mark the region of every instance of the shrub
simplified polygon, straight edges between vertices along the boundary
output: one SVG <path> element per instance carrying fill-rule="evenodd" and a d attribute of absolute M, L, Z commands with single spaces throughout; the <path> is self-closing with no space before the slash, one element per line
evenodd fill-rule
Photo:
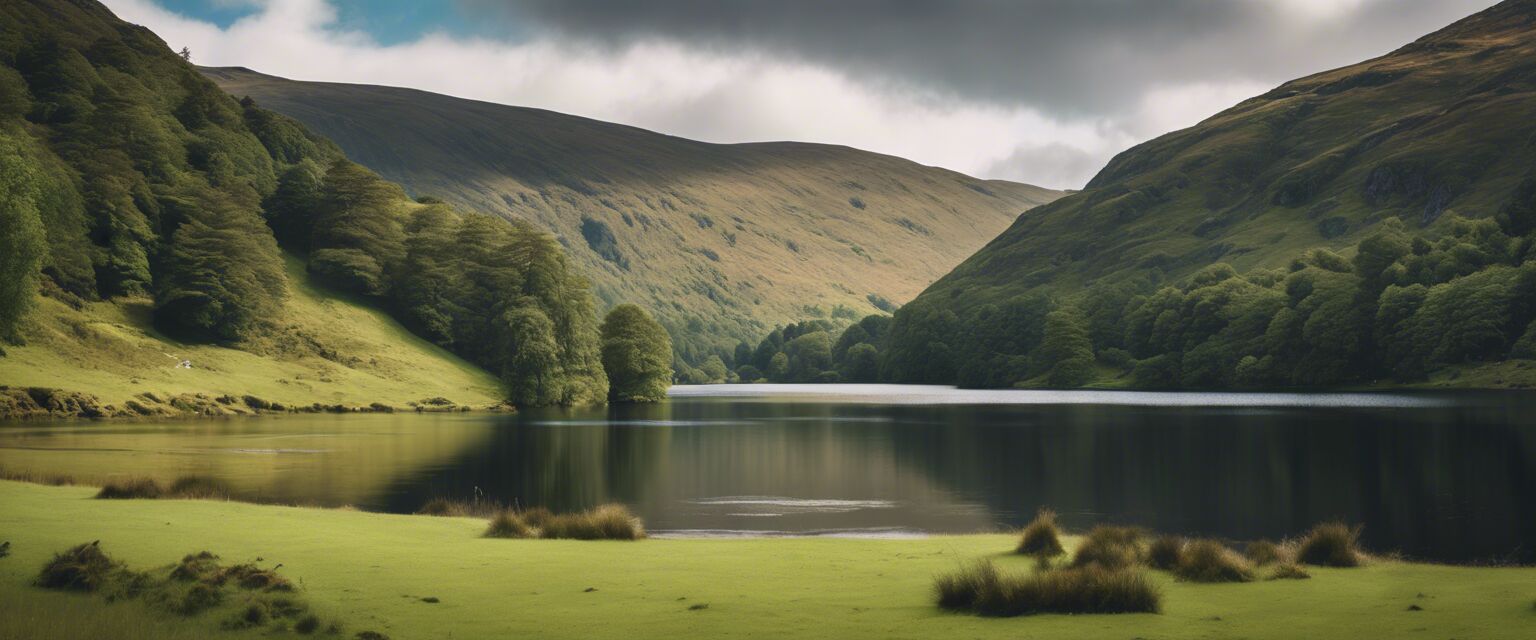
<path fill-rule="evenodd" d="M 1354 567 L 1361 564 L 1361 554 L 1357 544 L 1361 530 L 1336 522 L 1317 525 L 1303 537 L 1297 547 L 1296 558 L 1297 563 L 1335 567 Z"/>
<path fill-rule="evenodd" d="M 164 492 L 160 485 L 151 478 L 129 478 L 128 479 L 108 481 L 95 496 L 98 499 L 156 499 L 161 497 Z"/>
<path fill-rule="evenodd" d="M 1012 616 L 1046 613 L 1062 614 L 1156 612 L 1160 609 L 1161 596 L 1151 582 L 1139 573 L 1127 570 L 1110 570 L 1099 567 L 1056 569 L 1033 574 L 1001 575 L 989 561 L 982 561 L 964 568 L 957 574 L 936 578 L 935 587 L 939 606 L 944 609 L 967 611 L 990 616 Z"/>
<path fill-rule="evenodd" d="M 1077 549 L 1071 566 L 1080 567 L 1096 565 L 1104 569 L 1126 569 L 1141 562 L 1142 552 L 1140 545 L 1141 531 L 1131 527 L 1099 526 L 1091 530 Z"/>
<path fill-rule="evenodd" d="M 532 537 L 532 530 L 512 511 L 502 511 L 492 518 L 488 527 L 483 536 L 490 538 L 525 538 Z"/>
<path fill-rule="evenodd" d="M 522 511 L 519 515 L 523 523 L 534 528 L 543 528 L 548 521 L 555 515 L 548 509 L 544 507 L 534 507 Z"/>
<path fill-rule="evenodd" d="M 178 580 L 187 581 L 202 580 L 216 573 L 219 569 L 218 561 L 219 557 L 207 551 L 203 551 L 196 554 L 187 554 L 171 572 L 171 577 Z"/>
<path fill-rule="evenodd" d="M 1181 580 L 1193 582 L 1248 582 L 1254 579 L 1253 569 L 1243 557 L 1218 542 L 1210 540 L 1195 540 L 1186 545 L 1173 573 Z"/>
<path fill-rule="evenodd" d="M 1303 568 L 1295 564 L 1288 564 L 1283 564 L 1277 565 L 1269 577 L 1268 580 L 1293 579 L 1307 579 L 1311 577 Z"/>
<path fill-rule="evenodd" d="M 1063 554 L 1064 550 L 1059 540 L 1059 529 L 1054 511 L 1042 508 L 1037 513 L 1036 517 L 1023 529 L 1020 543 L 1017 549 L 1017 553 L 1040 557 L 1052 557 Z"/>
<path fill-rule="evenodd" d="M 1160 536 L 1149 545 L 1147 553 L 1147 565 L 1153 568 L 1168 571 L 1174 570 L 1180 563 L 1185 542 L 1182 538 L 1174 536 Z"/>
<path fill-rule="evenodd" d="M 64 552 L 56 554 L 43 568 L 35 582 L 35 586 L 50 589 L 94 592 L 101 588 L 118 568 L 118 564 L 105 554 L 100 548 L 98 542 L 78 545 Z"/>
<path fill-rule="evenodd" d="M 1247 543 L 1244 549 L 1244 556 L 1256 566 L 1264 566 L 1281 561 L 1281 551 L 1278 545 L 1268 540 L 1259 540 Z"/>

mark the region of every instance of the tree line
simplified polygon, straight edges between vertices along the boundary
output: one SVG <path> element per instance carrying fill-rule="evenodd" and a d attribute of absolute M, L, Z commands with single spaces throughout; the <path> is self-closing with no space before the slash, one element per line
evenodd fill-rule
<path fill-rule="evenodd" d="M 0 340 L 17 341 L 24 315 L 40 293 L 73 303 L 125 296 L 152 297 L 156 327 L 179 339 L 241 345 L 278 330 L 288 286 L 282 250 L 302 258 L 310 275 L 331 288 L 363 297 L 388 310 L 410 330 L 503 377 L 510 402 L 524 406 L 599 402 L 615 390 L 623 400 L 659 400 L 671 375 L 654 367 L 657 349 L 671 350 L 665 331 L 638 308 L 619 307 L 600 328 L 588 284 L 568 266 L 558 242 L 527 225 L 455 210 L 428 197 L 413 202 L 400 187 L 347 160 L 334 144 L 307 131 L 300 123 L 224 93 L 150 33 L 80 6 L 52 9 L 24 1 L 0 9 L 7 30 L 0 36 L 0 283 Z"/>
<path fill-rule="evenodd" d="M 1321 387 L 1355 383 L 1420 381 L 1443 367 L 1536 357 L 1536 179 L 1526 180 L 1498 215 L 1481 219 L 1451 218 L 1437 236 L 1411 232 L 1401 221 L 1389 217 L 1355 246 L 1351 256 L 1317 248 L 1295 258 L 1287 267 L 1238 273 L 1230 264 L 1212 264 L 1175 286 L 1157 286 L 1148 278 L 1097 284 L 1078 294 L 1057 299 L 1038 293 L 974 307 L 962 316 L 952 309 L 931 304 L 911 304 L 897 312 L 880 364 L 882 380 L 986 387 L 1029 386 L 1072 387 L 1112 379 L 1135 388 L 1228 388 Z"/>

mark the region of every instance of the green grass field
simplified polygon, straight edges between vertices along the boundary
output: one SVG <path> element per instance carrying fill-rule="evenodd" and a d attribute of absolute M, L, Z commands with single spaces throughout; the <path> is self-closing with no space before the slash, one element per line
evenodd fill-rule
<path fill-rule="evenodd" d="M 653 539 L 634 543 L 482 539 L 483 521 L 197 501 L 100 501 L 91 499 L 95 489 L 0 482 L 0 539 L 12 541 L 12 556 L 0 560 L 0 638 L 216 637 L 223 634 L 215 617 L 176 618 L 131 602 L 108 605 L 93 597 L 49 593 L 27 585 L 47 558 L 70 545 L 99 539 L 105 550 L 138 570 L 167 566 L 185 553 L 208 549 L 232 561 L 263 559 L 297 584 L 320 615 L 345 622 L 347 636 L 368 628 L 395 638 L 676 638 L 681 637 L 956 638 L 1529 638 L 1536 634 L 1536 568 L 1469 568 L 1379 561 L 1361 569 L 1310 569 L 1313 579 L 1220 585 L 1185 584 L 1154 573 L 1165 597 L 1162 614 L 985 618 L 940 612 L 930 598 L 932 579 L 971 558 L 994 557 L 1003 568 L 1025 570 L 1029 561 L 1010 554 L 1016 539 L 1006 535 L 945 536 L 920 539 Z"/>
<path fill-rule="evenodd" d="M 482 408 L 500 402 L 499 382 L 490 374 L 412 334 L 383 311 L 334 292 L 323 291 L 311 283 L 300 260 L 287 257 L 290 294 L 273 338 L 240 349 L 180 343 L 156 331 L 150 322 L 151 301 L 130 299 L 89 303 L 79 311 L 51 298 L 41 298 L 24 327 L 25 346 L 5 346 L 6 356 L 0 358 L 0 381 L 13 387 L 37 386 L 94 394 L 104 402 L 117 405 L 138 393 L 151 392 L 165 396 L 189 393 L 252 395 L 293 406 L 315 403 L 365 406 L 375 401 L 403 408 L 407 402 L 442 396 L 460 404 Z M 179 357 L 192 360 L 193 369 L 176 369 Z"/>

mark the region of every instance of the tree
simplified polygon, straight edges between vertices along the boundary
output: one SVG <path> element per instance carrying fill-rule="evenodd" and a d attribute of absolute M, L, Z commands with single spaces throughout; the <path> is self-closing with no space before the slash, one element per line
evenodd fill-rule
<path fill-rule="evenodd" d="M 275 240 L 256 212 L 240 207 L 215 191 L 198 195 L 185 220 L 174 231 L 156 283 L 154 319 L 157 326 L 176 336 L 233 343 L 253 336 L 276 315 L 286 294 L 286 276 Z"/>
<path fill-rule="evenodd" d="M 602 365 L 607 374 L 609 384 L 608 397 L 615 402 L 657 402 L 664 399 L 672 377 L 672 348 L 670 336 L 665 329 L 640 307 L 632 304 L 623 304 L 617 306 L 607 314 L 600 328 Z"/>
<path fill-rule="evenodd" d="M 1079 387 L 1091 380 L 1093 375 L 1092 365 L 1094 360 L 1093 347 L 1088 335 L 1086 324 L 1075 307 L 1066 307 L 1052 312 L 1046 316 L 1043 339 L 1036 355 L 1041 369 L 1048 370 L 1046 381 L 1050 386 L 1061 388 Z"/>
<path fill-rule="evenodd" d="M 848 349 L 843 374 L 844 380 L 848 382 L 869 383 L 878 382 L 879 362 L 879 354 L 877 349 L 868 343 L 861 342 Z"/>
<path fill-rule="evenodd" d="M 790 359 L 784 352 L 775 352 L 771 358 L 766 373 L 766 377 L 772 382 L 787 382 L 790 369 Z"/>
<path fill-rule="evenodd" d="M 825 331 L 815 331 L 794 338 L 786 344 L 784 353 L 789 357 L 789 380 L 795 382 L 815 382 L 821 373 L 832 368 L 831 348 L 832 344 L 830 335 Z"/>
<path fill-rule="evenodd" d="M 711 354 L 699 368 L 706 377 L 708 384 L 717 384 L 724 383 L 729 373 L 729 371 L 724 362 L 717 354 Z"/>
<path fill-rule="evenodd" d="M 178 54 L 181 59 L 185 61 L 190 62 L 192 58 L 192 53 L 189 47 L 185 46 L 180 49 Z"/>
<path fill-rule="evenodd" d="M 21 154 L 21 149 L 8 138 L 0 134 L 0 341 L 14 338 L 20 319 L 33 302 L 36 294 L 38 271 L 47 250 L 46 239 L 38 205 L 37 173 Z"/>
<path fill-rule="evenodd" d="M 558 345 L 555 339 L 553 322 L 529 300 L 524 300 L 500 318 L 504 329 L 501 348 L 503 355 L 502 378 L 507 390 L 507 397 L 515 405 L 521 407 L 549 406 L 559 403 L 563 381 L 558 366 Z"/>
<path fill-rule="evenodd" d="M 346 160 L 338 160 L 327 171 L 320 194 L 319 212 L 313 224 L 309 270 L 327 283 L 345 290 L 372 295 L 382 295 L 388 291 L 390 273 L 404 255 L 404 235 L 401 220 L 395 211 L 406 198 L 398 186 L 387 182 L 361 166 Z"/>

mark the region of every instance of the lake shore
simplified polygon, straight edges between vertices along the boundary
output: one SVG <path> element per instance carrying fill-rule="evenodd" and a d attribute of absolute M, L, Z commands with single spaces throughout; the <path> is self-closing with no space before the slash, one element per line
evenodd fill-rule
<path fill-rule="evenodd" d="M 937 536 L 915 539 L 767 538 L 717 539 L 653 539 L 633 543 L 483 539 L 484 520 L 411 516 L 189 500 L 92 500 L 95 489 L 0 482 L 0 537 L 12 542 L 11 555 L 0 560 L 0 599 L 14 604 L 0 622 L 0 637 L 24 637 L 45 625 L 50 637 L 95 637 L 91 620 L 123 619 L 125 627 L 155 636 L 216 637 L 223 632 L 214 618 L 150 618 L 138 603 L 106 604 L 97 598 L 49 593 L 28 585 L 46 559 L 71 545 L 92 540 L 136 570 L 164 567 L 186 554 L 207 549 L 235 562 L 261 558 L 297 584 L 318 613 L 345 620 L 348 632 L 372 628 L 395 638 L 534 636 L 547 638 L 736 636 L 755 637 L 993 637 L 1046 636 L 1057 638 L 1241 636 L 1259 638 L 1320 637 L 1526 637 L 1536 626 L 1536 568 L 1477 568 L 1381 561 L 1359 569 L 1311 569 L 1311 580 L 1205 586 L 1176 582 L 1163 572 L 1150 574 L 1164 596 L 1163 614 L 984 618 L 940 612 L 931 599 L 932 578 L 974 558 L 991 558 L 1006 569 L 1025 570 L 1031 561 L 1011 554 L 1016 539 L 1008 535 Z"/>

